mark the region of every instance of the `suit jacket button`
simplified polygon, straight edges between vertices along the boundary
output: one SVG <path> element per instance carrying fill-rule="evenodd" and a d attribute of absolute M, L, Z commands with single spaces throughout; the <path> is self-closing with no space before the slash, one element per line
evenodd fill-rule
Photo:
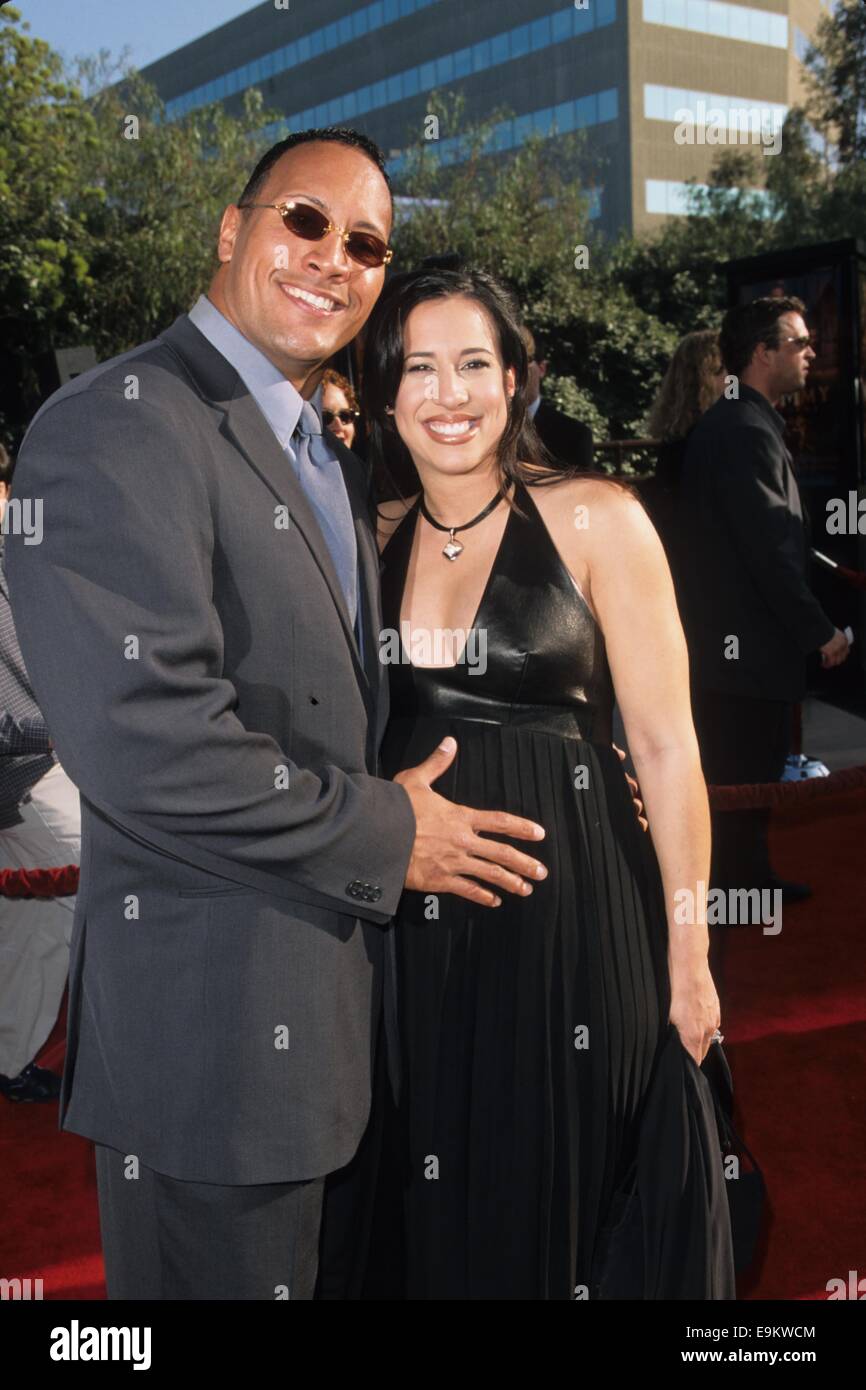
<path fill-rule="evenodd" d="M 382 888 L 377 886 L 372 889 L 371 901 L 378 901 L 382 895 Z"/>

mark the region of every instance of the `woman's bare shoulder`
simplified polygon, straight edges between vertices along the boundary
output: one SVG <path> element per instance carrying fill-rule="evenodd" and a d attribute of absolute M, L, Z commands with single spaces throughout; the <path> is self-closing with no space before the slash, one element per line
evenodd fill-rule
<path fill-rule="evenodd" d="M 644 507 L 633 485 L 619 478 L 593 475 L 567 477 L 532 488 L 532 496 L 545 519 L 555 518 L 560 526 L 565 522 L 579 531 L 588 529 L 592 520 L 607 525 L 635 509 L 644 513 Z"/>
<path fill-rule="evenodd" d="M 405 499 L 391 499 L 377 503 L 377 542 L 380 553 L 384 548 L 391 536 L 413 505 L 420 493 L 416 493 Z"/>

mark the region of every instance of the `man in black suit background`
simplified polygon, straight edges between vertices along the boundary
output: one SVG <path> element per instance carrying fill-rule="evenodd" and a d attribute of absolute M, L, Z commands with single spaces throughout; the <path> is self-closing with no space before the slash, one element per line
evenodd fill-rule
<path fill-rule="evenodd" d="M 684 567 L 680 601 L 690 655 L 693 709 L 705 776 L 711 785 L 778 781 L 788 754 L 791 706 L 806 694 L 805 656 L 819 648 L 824 666 L 835 666 L 847 657 L 850 644 L 812 595 L 807 582 L 808 542 L 799 492 L 784 439 L 784 419 L 774 407 L 781 397 L 804 387 L 814 355 L 800 299 L 768 296 L 730 309 L 724 319 L 719 340 L 725 367 L 736 383 L 701 417 L 691 435 L 685 456 L 679 517 Z M 768 810 L 747 810 L 713 814 L 713 886 L 780 888 L 785 899 L 808 896 L 806 886 L 783 883 L 770 869 L 767 840 Z"/>
<path fill-rule="evenodd" d="M 565 415 L 540 395 L 540 383 L 547 371 L 548 360 L 541 356 L 534 336 L 528 328 L 524 328 L 523 333 L 529 359 L 528 392 L 529 396 L 528 413 L 544 445 L 556 460 L 586 470 L 593 469 L 593 441 L 591 429 L 581 422 Z"/>

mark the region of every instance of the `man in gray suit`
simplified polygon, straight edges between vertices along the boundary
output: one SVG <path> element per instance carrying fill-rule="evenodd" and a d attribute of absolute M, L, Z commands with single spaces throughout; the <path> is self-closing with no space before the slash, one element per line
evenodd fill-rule
<path fill-rule="evenodd" d="M 544 871 L 532 855 L 478 832 L 538 840 L 544 831 L 520 817 L 453 806 L 430 786 L 454 757 L 446 746 L 394 783 L 377 777 L 388 692 L 378 654 L 378 563 L 367 481 L 358 458 L 321 434 L 318 386 L 327 360 L 363 325 L 382 287 L 393 205 L 379 150 L 355 132 L 328 130 L 295 134 L 267 153 L 220 224 L 217 271 L 207 296 L 158 338 L 74 380 L 54 395 L 37 415 L 20 454 L 15 494 L 44 501 L 43 543 L 7 536 L 7 570 L 22 652 L 60 759 L 82 794 L 82 864 L 71 957 L 68 1050 L 61 1097 L 61 1126 L 94 1139 L 107 1281 L 110 1298 L 305 1299 L 314 1293 L 324 1178 L 350 1163 L 367 1126 L 377 1033 L 382 1012 L 392 1084 L 397 1086 L 392 915 L 404 886 L 494 904 L 497 891 L 527 892 Z"/>

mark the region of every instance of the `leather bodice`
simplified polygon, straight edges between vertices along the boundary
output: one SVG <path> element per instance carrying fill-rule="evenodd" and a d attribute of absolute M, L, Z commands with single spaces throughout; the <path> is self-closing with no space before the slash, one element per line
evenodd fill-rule
<path fill-rule="evenodd" d="M 524 516 L 511 509 L 465 649 L 455 666 L 422 667 L 411 664 L 412 634 L 400 628 L 400 609 L 419 512 L 420 496 L 391 536 L 382 554 L 383 639 L 389 633 L 388 644 L 380 642 L 380 658 L 389 666 L 391 719 L 442 716 L 523 726 L 563 736 L 609 743 L 612 737 L 613 690 L 603 635 L 566 567 L 537 508 L 529 488 L 517 482 L 514 497 Z M 480 661 L 486 636 L 486 665 Z"/>

